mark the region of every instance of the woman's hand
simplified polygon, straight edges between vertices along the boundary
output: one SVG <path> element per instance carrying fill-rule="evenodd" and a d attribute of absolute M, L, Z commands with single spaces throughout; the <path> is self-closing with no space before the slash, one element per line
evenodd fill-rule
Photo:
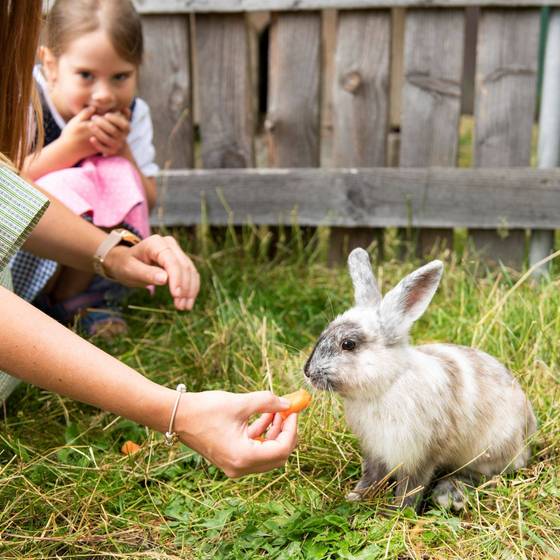
<path fill-rule="evenodd" d="M 104 156 L 120 155 L 127 148 L 127 138 L 130 131 L 130 110 L 126 109 L 124 113 L 118 112 L 111 112 L 104 115 L 93 115 L 91 118 L 91 128 L 93 135 L 90 140 L 91 145 L 96 151 Z"/>
<path fill-rule="evenodd" d="M 142 287 L 150 285 L 163 285 L 168 284 L 176 308 L 180 310 L 192 309 L 200 287 L 200 277 L 192 261 L 181 249 L 174 238 L 169 236 L 152 235 L 131 248 L 120 245 L 112 249 L 105 258 L 104 265 L 106 273 L 120 283 L 132 287 Z"/>
<path fill-rule="evenodd" d="M 283 466 L 295 446 L 297 438 L 297 414 L 292 414 L 283 422 L 276 413 L 289 408 L 289 403 L 268 391 L 239 394 L 217 391 L 208 391 L 199 393 L 186 393 L 181 399 L 175 422 L 174 429 L 185 444 L 205 457 L 224 472 L 228 477 L 235 478 L 251 473 L 263 472 Z M 264 432 L 269 427 L 266 440 L 260 441 L 253 439 Z M 250 425 L 249 421 L 251 416 L 262 413 L 261 417 Z"/>

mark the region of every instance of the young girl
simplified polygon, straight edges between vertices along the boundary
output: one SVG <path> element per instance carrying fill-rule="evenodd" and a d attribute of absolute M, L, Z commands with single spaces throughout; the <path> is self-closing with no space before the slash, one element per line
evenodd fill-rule
<path fill-rule="evenodd" d="M 158 170 L 154 160 L 155 152 L 152 142 L 152 126 L 149 109 L 143 100 L 135 96 L 138 68 L 142 60 L 143 41 L 140 18 L 129 0 L 57 0 L 50 11 L 47 22 L 47 44 L 38 50 L 42 64 L 36 66 L 33 73 L 39 92 L 43 113 L 44 147 L 26 158 L 23 172 L 75 212 L 103 228 L 123 227 L 140 237 L 149 236 L 148 210 L 156 203 L 156 186 L 154 177 Z M 59 269 L 56 263 L 20 252 L 11 264 L 16 292 L 62 322 L 69 323 L 80 312 L 80 326 L 88 334 L 113 334 L 127 329 L 119 313 L 105 310 L 116 305 L 125 293 L 121 287 L 105 279 L 68 268 Z"/>

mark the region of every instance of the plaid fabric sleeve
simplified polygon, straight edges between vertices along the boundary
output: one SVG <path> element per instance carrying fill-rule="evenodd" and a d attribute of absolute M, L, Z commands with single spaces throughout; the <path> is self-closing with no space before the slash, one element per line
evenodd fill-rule
<path fill-rule="evenodd" d="M 48 198 L 25 181 L 7 167 L 0 165 L 0 270 L 4 269 L 11 258 L 24 242 L 43 214 L 48 206 L 49 202 Z"/>

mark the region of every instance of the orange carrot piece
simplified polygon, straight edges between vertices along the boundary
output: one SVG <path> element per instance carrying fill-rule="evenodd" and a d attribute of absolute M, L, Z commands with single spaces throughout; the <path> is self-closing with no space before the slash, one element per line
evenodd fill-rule
<path fill-rule="evenodd" d="M 290 408 L 279 413 L 284 420 L 292 413 L 297 413 L 305 409 L 310 403 L 312 399 L 311 395 L 304 389 L 299 389 L 299 390 L 281 397 L 289 400 L 291 404 Z"/>
<path fill-rule="evenodd" d="M 141 448 L 141 446 L 136 443 L 132 441 L 129 440 L 125 442 L 124 443 L 121 448 L 121 453 L 125 455 L 130 455 L 138 452 Z"/>

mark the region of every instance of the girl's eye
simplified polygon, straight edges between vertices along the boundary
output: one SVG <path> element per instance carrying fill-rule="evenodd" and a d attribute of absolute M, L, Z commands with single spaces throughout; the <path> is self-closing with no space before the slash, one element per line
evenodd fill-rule
<path fill-rule="evenodd" d="M 122 73 L 114 76 L 113 79 L 118 82 L 121 82 L 126 80 L 129 76 L 129 74 L 127 73 Z"/>
<path fill-rule="evenodd" d="M 84 71 L 80 71 L 79 74 L 80 77 L 85 80 L 88 80 L 92 78 L 92 74 L 90 72 Z"/>
<path fill-rule="evenodd" d="M 344 339 L 342 342 L 341 346 L 343 350 L 347 351 L 351 351 L 355 349 L 356 345 L 355 341 L 354 341 L 350 339 Z"/>

